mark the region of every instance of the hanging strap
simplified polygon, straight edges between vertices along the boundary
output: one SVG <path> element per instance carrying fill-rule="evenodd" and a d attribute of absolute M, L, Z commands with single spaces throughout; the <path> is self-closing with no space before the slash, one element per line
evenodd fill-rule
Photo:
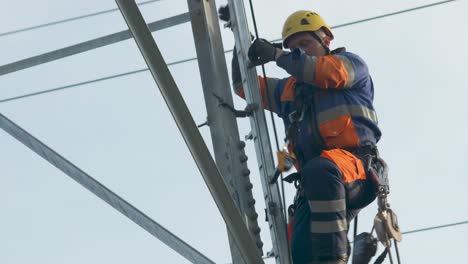
<path fill-rule="evenodd" d="M 326 46 L 322 39 L 314 32 L 309 32 L 313 38 L 317 40 L 319 42 L 326 52 L 327 55 L 330 54 L 330 50 L 328 46 Z"/>
<path fill-rule="evenodd" d="M 386 257 L 388 253 L 389 249 L 387 246 L 384 251 L 379 256 L 374 263 L 375 264 L 379 264 L 383 263 L 383 262 Z"/>

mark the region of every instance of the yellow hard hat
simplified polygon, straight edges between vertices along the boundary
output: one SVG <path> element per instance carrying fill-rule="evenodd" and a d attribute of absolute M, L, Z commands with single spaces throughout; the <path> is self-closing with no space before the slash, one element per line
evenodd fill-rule
<path fill-rule="evenodd" d="M 324 28 L 328 36 L 333 40 L 334 37 L 329 26 L 328 26 L 320 15 L 312 11 L 302 10 L 293 13 L 287 18 L 285 22 L 283 27 L 282 34 L 283 46 L 288 49 L 286 42 L 287 39 L 294 34 L 301 32 L 316 31 L 322 28 Z"/>

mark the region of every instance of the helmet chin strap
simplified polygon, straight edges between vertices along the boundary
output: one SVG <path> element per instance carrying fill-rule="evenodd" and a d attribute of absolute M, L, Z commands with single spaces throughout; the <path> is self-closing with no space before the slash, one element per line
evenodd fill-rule
<path fill-rule="evenodd" d="M 309 32 L 313 38 L 314 38 L 321 44 L 324 49 L 326 53 L 326 55 L 332 54 L 331 53 L 329 47 L 325 45 L 325 44 L 321 38 L 314 32 Z"/>

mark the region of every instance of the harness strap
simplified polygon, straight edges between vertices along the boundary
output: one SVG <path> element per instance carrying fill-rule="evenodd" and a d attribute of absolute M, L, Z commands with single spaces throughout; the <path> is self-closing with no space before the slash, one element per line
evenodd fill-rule
<path fill-rule="evenodd" d="M 307 122 L 311 127 L 312 132 L 311 135 L 313 137 L 312 142 L 309 147 L 314 148 L 318 150 L 327 149 L 327 148 L 318 128 L 318 124 L 317 119 L 315 105 L 315 93 L 320 89 L 314 86 L 304 83 L 295 83 L 294 107 L 295 111 L 291 112 L 288 117 L 290 123 L 286 130 L 286 136 L 289 140 L 298 161 L 300 165 L 304 165 L 305 159 L 311 157 L 305 157 L 297 145 L 297 137 L 299 133 L 299 127 L 302 122 Z"/>
<path fill-rule="evenodd" d="M 310 32 L 311 36 L 318 41 L 325 50 L 326 52 L 326 54 L 330 54 L 330 48 L 327 46 L 325 44 L 321 38 L 314 32 Z"/>
<path fill-rule="evenodd" d="M 389 249 L 387 246 L 385 249 L 379 256 L 374 263 L 375 264 L 379 264 L 383 263 L 383 262 L 387 255 L 389 251 Z"/>

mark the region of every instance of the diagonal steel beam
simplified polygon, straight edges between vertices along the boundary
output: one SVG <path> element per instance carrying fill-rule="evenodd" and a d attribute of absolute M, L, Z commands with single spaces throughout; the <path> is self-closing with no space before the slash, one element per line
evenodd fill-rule
<path fill-rule="evenodd" d="M 116 0 L 117 3 L 150 70 L 187 145 L 212 195 L 225 222 L 246 262 L 250 264 L 264 263 L 256 246 L 248 231 L 246 226 L 230 194 L 229 190 L 224 181 L 209 151 L 171 74 L 134 0 Z"/>
<path fill-rule="evenodd" d="M 160 240 L 168 246 L 193 263 L 213 264 L 214 262 L 169 231 L 133 206 L 96 180 L 90 176 L 66 159 L 30 134 L 0 113 L 0 127 L 12 136 L 32 150 L 40 156 L 97 196 L 138 225 Z"/>
<path fill-rule="evenodd" d="M 125 40 L 130 39 L 132 36 L 128 29 L 116 33 L 77 44 L 60 49 L 49 52 L 25 59 L 14 62 L 1 66 L 0 67 L 0 76 L 46 63 L 63 58 L 98 48 L 119 42 Z M 169 27 L 190 21 L 190 17 L 188 13 L 178 15 L 147 24 L 151 31 L 157 31 Z"/>

